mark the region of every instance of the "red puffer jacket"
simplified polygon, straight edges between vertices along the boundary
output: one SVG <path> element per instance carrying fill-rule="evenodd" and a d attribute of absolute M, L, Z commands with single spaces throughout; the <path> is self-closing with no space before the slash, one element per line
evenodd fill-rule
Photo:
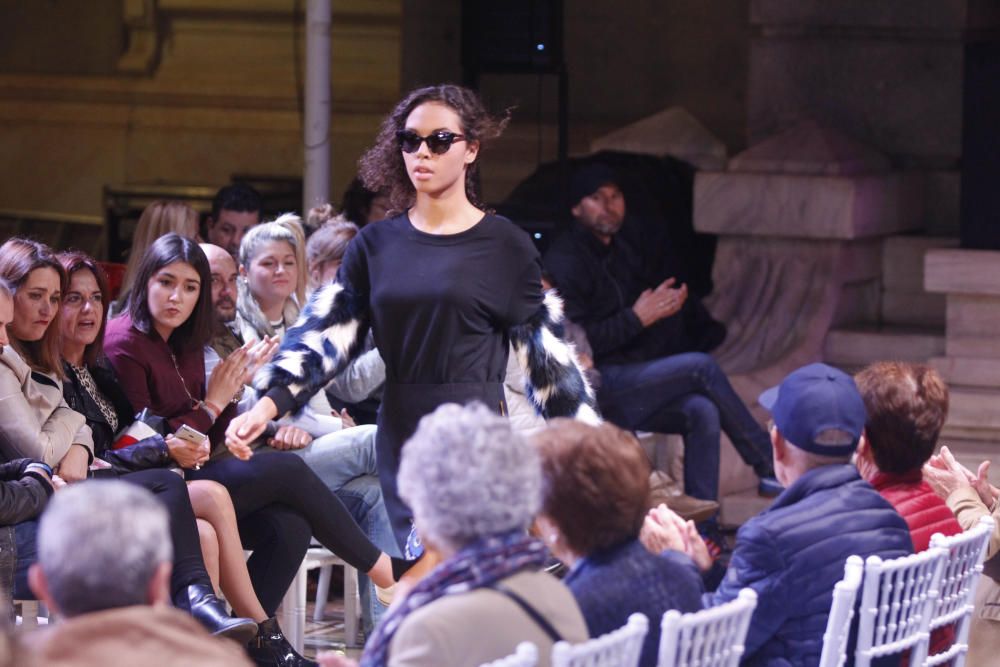
<path fill-rule="evenodd" d="M 905 474 L 878 473 L 870 481 L 871 485 L 891 504 L 904 519 L 909 527 L 915 552 L 921 552 L 929 548 L 930 539 L 936 533 L 948 536 L 960 533 L 962 529 L 954 515 L 943 499 L 936 495 L 929 485 L 922 480 L 922 474 L 919 469 Z M 931 636 L 929 655 L 934 655 L 947 649 L 954 642 L 954 627 L 946 626 L 933 632 Z M 904 660 L 901 667 L 908 665 L 909 660 Z"/>
<path fill-rule="evenodd" d="M 905 520 L 910 530 L 915 552 L 921 552 L 927 549 L 933 534 L 938 533 L 948 536 L 960 533 L 962 530 L 954 515 L 942 499 L 936 495 L 928 484 L 922 480 L 921 470 L 917 470 L 904 474 L 878 473 L 869 483 L 890 503 Z"/>

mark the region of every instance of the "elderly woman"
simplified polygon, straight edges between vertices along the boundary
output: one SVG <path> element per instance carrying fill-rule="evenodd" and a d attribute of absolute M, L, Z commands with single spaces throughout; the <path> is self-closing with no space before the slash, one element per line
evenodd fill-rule
<path fill-rule="evenodd" d="M 547 557 L 544 546 L 525 532 L 540 504 L 542 479 L 538 456 L 529 443 L 511 430 L 509 422 L 477 402 L 465 407 L 446 403 L 421 420 L 417 430 L 403 448 L 398 480 L 400 493 L 414 512 L 415 526 L 428 548 L 444 560 L 386 615 L 367 645 L 361 663 L 364 667 L 427 665 L 442 667 L 476 665 L 510 654 L 521 640 L 537 644 L 542 665 L 546 665 L 555 640 L 578 642 L 587 639 L 586 624 L 571 594 L 560 582 L 540 569 Z M 324 658 L 320 664 L 351 664 Z"/>
<path fill-rule="evenodd" d="M 701 609 L 702 580 L 690 558 L 673 551 L 654 556 L 637 539 L 646 515 L 649 492 L 649 462 L 634 436 L 608 423 L 596 426 L 560 418 L 532 438 L 540 453 L 545 481 L 541 512 L 536 523 L 553 554 L 571 568 L 564 581 L 574 595 L 587 622 L 590 634 L 595 637 L 623 626 L 631 613 L 640 612 L 650 618 L 650 629 L 642 650 L 640 666 L 656 666 L 661 615 L 673 608 L 685 613 Z"/>

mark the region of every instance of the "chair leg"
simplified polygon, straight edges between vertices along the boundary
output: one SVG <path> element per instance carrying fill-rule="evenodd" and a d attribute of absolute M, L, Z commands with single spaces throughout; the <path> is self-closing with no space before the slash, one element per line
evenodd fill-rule
<path fill-rule="evenodd" d="M 320 569 L 320 573 L 317 588 L 313 620 L 316 622 L 320 622 L 324 619 L 325 607 L 329 597 L 329 591 L 332 572 L 332 565 L 323 565 Z"/>
<path fill-rule="evenodd" d="M 306 606 L 307 569 L 304 561 L 285 596 L 279 610 L 279 623 L 286 637 L 295 650 L 301 653 L 304 645 L 304 637 Z"/>
<path fill-rule="evenodd" d="M 358 645 L 358 633 L 360 617 L 360 599 L 358 583 L 358 573 L 356 569 L 345 564 L 344 569 L 344 602 L 345 632 L 345 644 L 349 647 L 354 647 Z"/>
<path fill-rule="evenodd" d="M 24 600 L 20 602 L 21 608 L 21 626 L 23 630 L 32 630 L 38 627 L 38 618 L 39 602 L 32 600 Z"/>

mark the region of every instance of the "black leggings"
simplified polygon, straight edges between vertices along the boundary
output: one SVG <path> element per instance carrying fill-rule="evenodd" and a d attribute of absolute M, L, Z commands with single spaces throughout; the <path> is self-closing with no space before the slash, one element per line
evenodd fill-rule
<path fill-rule="evenodd" d="M 171 590 L 175 595 L 190 585 L 201 584 L 211 588 L 211 581 L 205 569 L 197 526 L 187 487 L 183 479 L 176 473 L 164 468 L 157 468 L 122 474 L 119 479 L 142 487 L 152 492 L 166 507 L 169 515 L 171 536 L 173 544 L 173 565 L 171 579 Z"/>
<path fill-rule="evenodd" d="M 299 456 L 284 452 L 260 452 L 247 461 L 226 457 L 211 461 L 200 470 L 187 470 L 188 479 L 207 479 L 219 482 L 230 492 L 238 520 L 242 520 L 254 513 L 273 505 L 283 506 L 307 520 L 313 536 L 325 547 L 361 572 L 367 572 L 374 566 L 381 554 L 355 522 L 339 498 L 333 494 Z M 298 569 L 299 561 L 293 566 Z"/>
<path fill-rule="evenodd" d="M 244 548 L 253 551 L 247 565 L 253 588 L 264 610 L 269 617 L 274 616 L 297 573 L 311 541 L 312 532 L 308 523 L 302 516 L 284 505 L 272 504 L 238 521 L 239 532 Z"/>

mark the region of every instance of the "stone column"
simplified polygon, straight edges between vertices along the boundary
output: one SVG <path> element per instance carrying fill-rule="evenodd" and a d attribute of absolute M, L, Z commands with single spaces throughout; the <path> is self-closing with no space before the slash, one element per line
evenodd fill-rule
<path fill-rule="evenodd" d="M 946 341 L 945 356 L 936 358 L 932 362 L 949 384 L 951 391 L 949 416 L 940 441 L 954 448 L 967 466 L 975 466 L 981 459 L 993 457 L 1000 442 L 1000 310 L 1000 251 L 954 250 L 932 250 L 925 258 L 925 287 L 927 291 L 946 295 L 947 305 Z"/>

